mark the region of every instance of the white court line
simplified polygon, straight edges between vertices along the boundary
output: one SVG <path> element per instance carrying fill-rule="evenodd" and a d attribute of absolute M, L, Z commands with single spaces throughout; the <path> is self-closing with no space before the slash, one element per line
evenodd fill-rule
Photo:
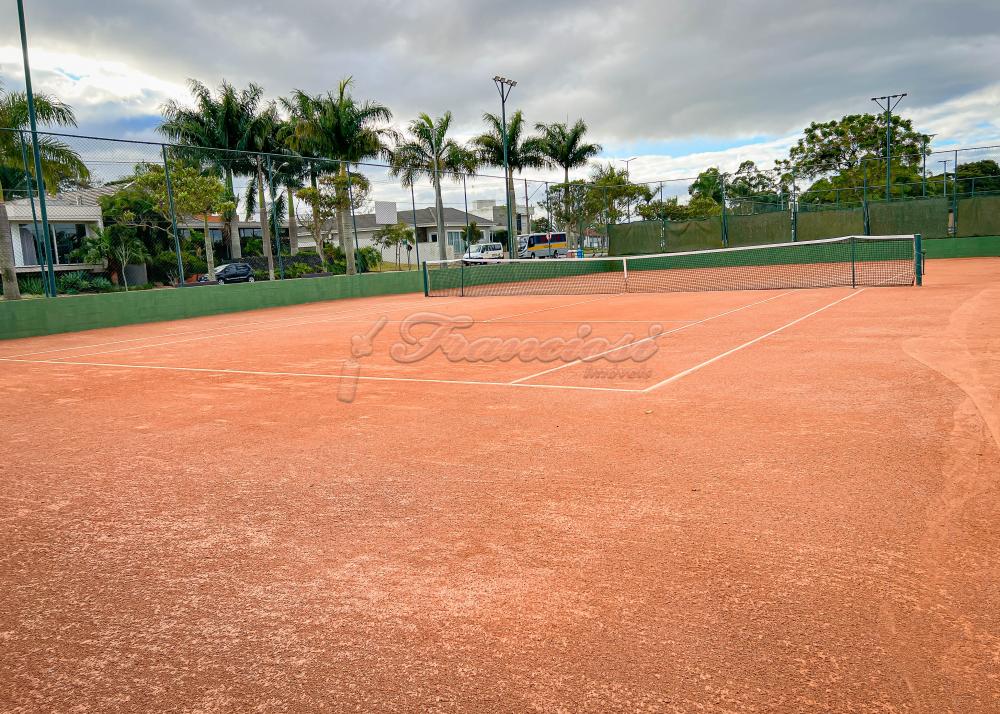
<path fill-rule="evenodd" d="M 644 342 L 656 340 L 663 336 L 675 333 L 694 326 L 764 303 L 774 300 L 791 293 L 786 292 L 778 295 L 733 309 L 699 320 L 690 322 L 681 326 L 622 345 L 588 357 L 569 362 L 511 381 L 510 384 L 516 384 L 585 362 L 589 362 L 606 355 Z"/>
<path fill-rule="evenodd" d="M 300 320 L 310 315 L 301 315 L 269 320 L 262 320 L 225 324 L 207 328 L 173 333 L 164 333 L 94 344 L 80 345 L 8 355 L 3 356 L 10 359 L 80 349 L 87 349 L 147 340 L 151 340 L 188 335 L 198 334 L 236 327 L 251 325 L 280 325 L 296 320 Z M 387 303 L 381 307 L 391 307 L 395 309 L 423 302 L 426 298 L 421 297 L 418 301 L 413 299 Z M 298 305 L 275 306 L 256 308 L 252 311 L 272 309 L 278 309 L 283 307 L 294 308 L 317 303 L 303 303 Z M 361 311 L 356 310 L 335 314 L 344 315 L 351 315 L 370 314 L 372 308 L 365 308 Z M 224 313 L 186 318 L 178 318 L 177 321 L 218 317 Z M 125 325 L 117 327 L 131 327 L 137 324 L 148 325 L 157 323 L 137 323 L 133 325 Z M 309 314 L 322 314 L 321 310 L 309 311 Z M 339 302 L 338 298 L 319 302 Z M 115 328 L 94 328 L 98 329 L 117 329 Z M 457 298 L 448 302 L 457 302 Z"/>
<path fill-rule="evenodd" d="M 31 360 L 12 358 L 0 358 L 1 361 L 29 364 L 38 364 L 64 366 L 82 366 L 124 369 L 150 370 L 252 376 L 277 377 L 290 377 L 314 379 L 345 379 L 339 374 L 282 372 L 166 366 L 154 365 L 133 365 L 110 363 L 84 362 L 45 360 Z M 351 375 L 347 378 L 371 381 L 447 384 L 530 388 L 633 393 L 641 393 L 643 389 L 623 389 L 619 388 L 566 385 L 528 384 L 513 384 L 506 382 L 499 382 L 468 380 L 455 380 L 357 375 Z"/>
<path fill-rule="evenodd" d="M 731 349 L 648 387 L 640 391 L 645 393 L 674 382 L 732 354 L 755 344 L 804 320 L 853 297 L 864 292 L 866 288 L 862 288 L 781 326 L 769 332 Z"/>
<path fill-rule="evenodd" d="M 275 321 L 265 322 L 263 327 L 230 332 L 216 332 L 205 335 L 149 344 L 137 345 L 109 350 L 94 352 L 86 352 L 66 357 L 55 357 L 56 360 L 69 359 L 138 350 L 162 346 L 237 335 L 258 333 L 266 330 L 324 323 L 351 322 L 340 318 L 345 313 L 338 313 L 341 316 L 307 320 L 296 322 L 283 322 Z M 382 308 L 350 313 L 350 316 L 355 317 L 405 309 L 411 305 L 408 303 L 389 310 Z M 442 304 L 448 304 L 460 301 L 461 297 L 456 299 Z M 146 339 L 158 339 L 156 336 Z"/>

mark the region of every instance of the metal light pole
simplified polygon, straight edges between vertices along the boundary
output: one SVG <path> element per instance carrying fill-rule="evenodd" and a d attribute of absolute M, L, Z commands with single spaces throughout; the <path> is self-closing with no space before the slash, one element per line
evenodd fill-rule
<path fill-rule="evenodd" d="M 872 97 L 871 101 L 876 102 L 880 108 L 885 111 L 886 121 L 886 201 L 891 201 L 891 118 L 893 109 L 907 96 L 907 92 L 902 94 L 890 95 L 879 97 Z"/>
<path fill-rule="evenodd" d="M 498 75 L 493 78 L 501 98 L 503 159 L 504 167 L 504 176 L 507 210 L 508 243 L 511 257 L 516 257 L 516 249 L 517 243 L 513 228 L 514 227 L 511 203 L 513 196 L 509 183 L 510 172 L 508 162 L 508 133 L 506 121 L 505 107 L 506 101 L 517 82 Z"/>
<path fill-rule="evenodd" d="M 933 138 L 936 134 L 924 135 L 922 146 L 922 196 L 926 198 L 927 192 L 927 177 L 926 168 L 927 148 L 928 140 Z"/>
<path fill-rule="evenodd" d="M 57 293 L 52 253 L 51 239 L 47 217 L 46 190 L 42 168 L 38 137 L 35 107 L 31 80 L 23 5 L 23 0 L 17 0 L 17 6 L 25 76 L 25 82 L 35 170 L 35 179 L 38 190 L 39 204 L 42 226 L 44 234 L 43 246 L 48 272 L 50 295 L 55 297 Z"/>
<path fill-rule="evenodd" d="M 630 183 L 629 164 L 630 162 L 639 158 L 640 157 L 634 156 L 627 159 L 622 160 L 625 164 L 626 183 Z M 631 198 L 629 194 L 627 197 L 627 209 L 626 222 L 631 223 Z"/>

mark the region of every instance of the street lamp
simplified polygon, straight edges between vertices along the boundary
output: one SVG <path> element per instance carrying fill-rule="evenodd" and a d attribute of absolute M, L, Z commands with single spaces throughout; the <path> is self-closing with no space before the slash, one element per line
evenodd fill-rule
<path fill-rule="evenodd" d="M 508 240 L 511 257 L 515 257 L 516 247 L 516 239 L 513 228 L 512 204 L 513 192 L 510 185 L 510 174 L 508 162 L 508 135 L 506 122 L 505 105 L 512 89 L 516 86 L 517 82 L 497 75 L 493 78 L 501 98 L 503 159 L 504 169 L 504 176 L 507 210 L 507 218 Z"/>
<path fill-rule="evenodd" d="M 879 97 L 872 97 L 871 101 L 876 102 L 880 108 L 885 111 L 887 127 L 886 128 L 886 201 L 891 201 L 891 119 L 892 111 L 907 95 L 907 93 L 893 95 L 887 95 Z"/>

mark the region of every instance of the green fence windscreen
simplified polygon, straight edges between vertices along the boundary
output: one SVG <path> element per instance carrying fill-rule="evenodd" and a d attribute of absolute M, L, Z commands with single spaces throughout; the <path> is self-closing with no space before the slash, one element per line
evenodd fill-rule
<path fill-rule="evenodd" d="M 704 219 L 679 222 L 667 223 L 666 251 L 673 252 L 723 248 L 722 237 L 722 226 L 721 217 L 716 216 Z"/>
<path fill-rule="evenodd" d="M 608 226 L 609 242 L 609 255 L 616 256 L 648 254 L 665 252 L 665 223 L 658 221 L 647 221 Z"/>
<path fill-rule="evenodd" d="M 791 223 L 790 214 L 784 210 L 745 216 L 727 216 L 728 232 L 728 243 L 729 247 L 787 242 L 791 240 Z"/>
<path fill-rule="evenodd" d="M 947 237 L 950 205 L 949 200 L 944 198 L 931 198 L 889 202 L 870 202 L 868 207 L 871 235 L 910 235 L 919 233 L 926 238 L 936 238 Z"/>
<path fill-rule="evenodd" d="M 862 235 L 864 231 L 864 217 L 863 208 L 841 210 L 799 211 L 797 215 L 797 241 L 807 241 L 852 235 Z"/>
<path fill-rule="evenodd" d="M 993 236 L 1000 235 L 1000 196 L 985 196 L 958 200 L 958 209 L 957 232 L 958 237 L 985 236 Z"/>

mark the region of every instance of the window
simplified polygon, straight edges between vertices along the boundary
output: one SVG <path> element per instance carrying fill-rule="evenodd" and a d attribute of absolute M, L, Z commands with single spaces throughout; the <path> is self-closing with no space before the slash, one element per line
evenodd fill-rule
<path fill-rule="evenodd" d="M 57 263 L 63 264 L 80 262 L 80 258 L 73 254 L 82 247 L 83 240 L 86 236 L 86 226 L 81 224 L 50 223 L 56 247 L 56 253 Z"/>
<path fill-rule="evenodd" d="M 81 258 L 76 254 L 83 245 L 83 241 L 87 234 L 86 224 L 50 223 L 49 226 L 53 241 L 54 252 L 52 257 L 55 264 L 68 264 L 81 262 Z M 15 245 L 15 264 L 21 266 L 40 265 L 40 258 L 44 258 L 44 247 L 35 240 L 34 226 L 30 224 L 21 224 L 17 233 L 19 245 Z"/>
<path fill-rule="evenodd" d="M 447 231 L 447 242 L 455 251 L 461 250 L 464 246 L 463 235 L 461 231 Z"/>
<path fill-rule="evenodd" d="M 262 238 L 262 229 L 259 227 L 240 227 L 239 230 L 240 237 L 244 239 L 249 238 Z"/>
<path fill-rule="evenodd" d="M 429 242 L 436 243 L 437 241 L 437 234 L 435 233 L 431 233 L 430 235 Z"/>
<path fill-rule="evenodd" d="M 15 241 L 19 242 L 19 246 L 15 245 L 15 263 L 17 267 L 40 265 L 40 253 L 42 249 L 41 245 L 36 242 L 33 230 L 28 225 L 20 225 Z M 20 246 L 20 252 L 16 250 Z"/>

